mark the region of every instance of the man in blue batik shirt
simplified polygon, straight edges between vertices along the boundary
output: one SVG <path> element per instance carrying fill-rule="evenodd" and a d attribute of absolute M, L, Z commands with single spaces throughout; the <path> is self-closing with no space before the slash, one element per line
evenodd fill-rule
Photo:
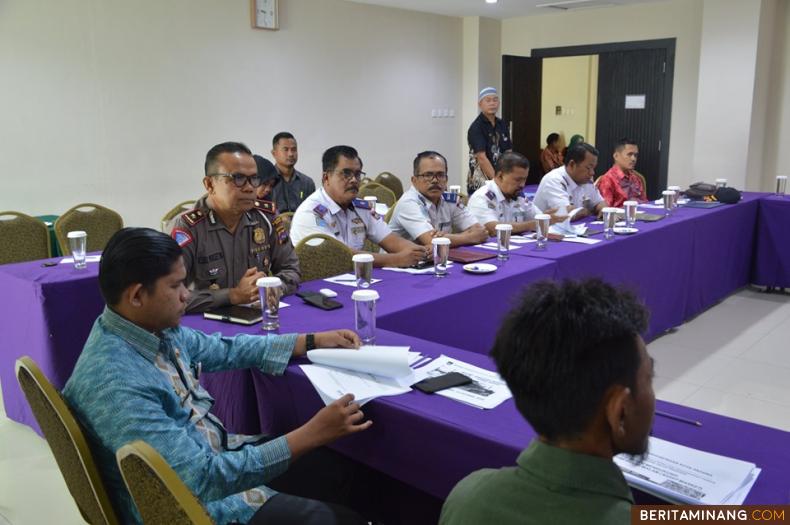
<path fill-rule="evenodd" d="M 145 228 L 126 228 L 116 233 L 106 246 L 100 263 L 99 284 L 107 305 L 92 330 L 63 394 L 83 425 L 114 504 L 124 522 L 140 522 L 139 515 L 123 483 L 115 458 L 115 451 L 125 444 L 140 438 L 154 447 L 200 500 L 216 523 L 365 523 L 359 515 L 345 507 L 277 492 L 265 485 L 286 471 L 293 459 L 344 436 L 371 427 L 350 394 L 325 407 L 301 427 L 279 437 L 234 435 L 227 432 L 219 419 L 209 412 L 214 401 L 197 379 L 198 372 L 254 367 L 271 374 L 282 374 L 290 358 L 315 347 L 359 347 L 358 335 L 348 330 L 304 334 L 222 337 L 179 326 L 189 293 L 184 284 L 186 272 L 179 245 L 167 235 Z"/>

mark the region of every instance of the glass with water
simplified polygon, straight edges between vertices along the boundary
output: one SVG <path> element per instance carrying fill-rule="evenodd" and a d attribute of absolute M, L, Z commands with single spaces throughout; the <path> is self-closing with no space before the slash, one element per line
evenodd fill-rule
<path fill-rule="evenodd" d="M 727 186 L 728 180 L 725 178 L 719 178 L 715 179 L 715 184 L 717 188 L 722 188 Z"/>
<path fill-rule="evenodd" d="M 637 201 L 630 201 L 630 200 L 623 203 L 624 216 L 624 220 L 627 227 L 631 228 L 635 227 L 638 203 Z"/>
<path fill-rule="evenodd" d="M 497 224 L 495 228 L 497 235 L 497 260 L 509 260 L 509 246 L 512 229 L 512 224 Z"/>
<path fill-rule="evenodd" d="M 437 277 L 444 277 L 449 274 L 447 270 L 451 241 L 447 237 L 439 237 L 432 239 L 434 268 L 434 275 Z"/>
<path fill-rule="evenodd" d="M 279 327 L 279 305 L 282 294 L 282 282 L 280 278 L 276 277 L 264 277 L 257 280 L 256 284 L 258 288 L 262 312 L 262 330 L 267 331 L 277 330 Z"/>
<path fill-rule="evenodd" d="M 676 191 L 671 190 L 665 190 L 662 192 L 664 208 L 667 214 L 671 213 L 675 206 Z"/>
<path fill-rule="evenodd" d="M 605 207 L 602 211 L 604 226 L 604 235 L 605 239 L 612 239 L 614 235 L 614 230 L 615 224 L 617 220 L 617 215 L 618 209 L 611 207 Z"/>
<path fill-rule="evenodd" d="M 67 235 L 69 246 L 73 260 L 74 268 L 78 269 L 82 269 L 86 268 L 86 258 L 87 236 L 86 231 L 70 231 Z"/>
<path fill-rule="evenodd" d="M 534 218 L 535 222 L 536 236 L 536 241 L 535 248 L 539 250 L 545 249 L 547 244 L 551 216 L 547 214 L 537 214 Z"/>
<path fill-rule="evenodd" d="M 375 345 L 376 319 L 376 303 L 379 298 L 379 294 L 374 290 L 357 290 L 352 293 L 352 300 L 354 301 L 355 323 L 355 328 L 363 345 Z"/>
<path fill-rule="evenodd" d="M 782 197 L 786 194 L 787 177 L 788 176 L 780 175 L 776 177 L 776 196 Z"/>
<path fill-rule="evenodd" d="M 361 254 L 355 254 L 352 259 L 356 281 L 356 286 L 363 289 L 371 287 L 372 278 L 373 262 L 374 258 L 372 254 L 363 253 Z"/>

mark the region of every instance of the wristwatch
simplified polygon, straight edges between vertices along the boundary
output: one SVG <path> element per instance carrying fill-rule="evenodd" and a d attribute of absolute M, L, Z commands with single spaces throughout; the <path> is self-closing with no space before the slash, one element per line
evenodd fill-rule
<path fill-rule="evenodd" d="M 306 351 L 314 350 L 316 349 L 315 338 L 315 334 L 311 333 L 307 333 L 306 336 L 305 340 L 306 344 Z"/>

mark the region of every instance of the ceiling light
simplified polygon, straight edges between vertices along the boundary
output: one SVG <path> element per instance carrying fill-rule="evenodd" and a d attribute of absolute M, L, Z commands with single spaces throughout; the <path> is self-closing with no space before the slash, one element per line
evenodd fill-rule
<path fill-rule="evenodd" d="M 498 0 L 486 0 L 486 3 L 490 4 L 494 4 L 497 3 Z"/>

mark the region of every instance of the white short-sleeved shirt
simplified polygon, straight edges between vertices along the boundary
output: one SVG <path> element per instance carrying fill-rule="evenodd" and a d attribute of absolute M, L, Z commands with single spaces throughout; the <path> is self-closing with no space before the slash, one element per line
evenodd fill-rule
<path fill-rule="evenodd" d="M 520 195 L 515 199 L 509 199 L 504 196 L 494 180 L 489 180 L 475 192 L 469 199 L 468 208 L 471 213 L 478 222 L 484 225 L 490 222 L 505 223 L 513 223 L 524 222 L 534 219 L 535 215 L 541 213 L 541 209 Z"/>
<path fill-rule="evenodd" d="M 540 183 L 534 199 L 535 205 L 544 210 L 556 208 L 561 209 L 571 205 L 575 208 L 583 206 L 591 210 L 604 200 L 593 183 L 578 185 L 568 174 L 563 165 L 545 174 Z"/>
<path fill-rule="evenodd" d="M 361 251 L 366 237 L 377 244 L 392 232 L 380 216 L 371 207 L 369 203 L 361 199 L 355 199 L 347 209 L 342 209 L 321 187 L 305 199 L 296 210 L 292 219 L 290 234 L 292 242 L 295 246 L 304 238 L 312 234 L 321 233 L 333 237 L 347 245 L 353 250 Z"/>
<path fill-rule="evenodd" d="M 463 232 L 478 222 L 475 219 L 459 200 L 457 194 L 445 192 L 437 206 L 421 194 L 412 186 L 401 197 L 398 201 L 389 224 L 393 232 L 409 240 L 414 241 L 421 235 L 432 230 L 440 231 L 446 233 Z"/>

